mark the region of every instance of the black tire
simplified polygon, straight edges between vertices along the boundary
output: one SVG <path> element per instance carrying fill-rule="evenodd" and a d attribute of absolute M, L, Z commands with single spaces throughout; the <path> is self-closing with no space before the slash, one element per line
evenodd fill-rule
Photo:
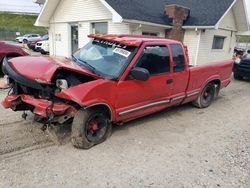
<path fill-rule="evenodd" d="M 234 72 L 234 79 L 237 80 L 243 80 L 243 77 L 241 76 L 236 72 Z"/>
<path fill-rule="evenodd" d="M 210 106 L 210 105 L 214 99 L 216 95 L 216 91 L 215 84 L 211 82 L 207 84 L 199 95 L 197 99 L 194 102 L 193 100 L 193 105 L 196 107 L 201 108 L 205 108 L 209 106 Z"/>
<path fill-rule="evenodd" d="M 85 149 L 89 149 L 95 145 L 99 144 L 106 140 L 111 134 L 112 130 L 112 126 L 108 117 L 107 113 L 103 112 L 102 110 L 96 109 L 88 109 L 86 110 L 79 110 L 76 114 L 74 118 L 72 126 L 71 141 L 73 145 L 77 148 Z"/>
<path fill-rule="evenodd" d="M 43 55 L 47 55 L 49 53 L 45 52 L 39 52 Z"/>
<path fill-rule="evenodd" d="M 28 42 L 27 38 L 26 40 L 25 38 L 23 41 L 24 44 L 27 44 Z"/>

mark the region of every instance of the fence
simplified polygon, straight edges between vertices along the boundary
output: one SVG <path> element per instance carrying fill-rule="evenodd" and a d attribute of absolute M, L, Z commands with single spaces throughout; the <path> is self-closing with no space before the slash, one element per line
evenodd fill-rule
<path fill-rule="evenodd" d="M 16 36 L 16 32 L 8 31 L 1 31 L 0 29 L 0 40 L 5 41 L 11 41 L 16 40 L 14 39 L 18 36 Z"/>
<path fill-rule="evenodd" d="M 237 42 L 236 47 L 240 48 L 245 49 L 245 50 L 250 49 L 250 43 L 238 43 Z"/>

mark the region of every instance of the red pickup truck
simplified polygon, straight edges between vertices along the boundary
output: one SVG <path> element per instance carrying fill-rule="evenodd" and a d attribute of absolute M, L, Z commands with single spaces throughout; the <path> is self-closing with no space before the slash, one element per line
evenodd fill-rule
<path fill-rule="evenodd" d="M 220 90 L 229 84 L 232 71 L 233 61 L 224 61 L 207 64 L 195 67 L 190 66 L 186 48 L 180 42 L 161 38 L 153 37 L 122 35 L 89 35 L 92 40 L 70 58 L 50 57 L 21 57 L 12 59 L 8 61 L 4 60 L 3 71 L 8 77 L 8 82 L 12 85 L 12 89 L 2 103 L 5 108 L 10 108 L 16 111 L 30 110 L 34 113 L 36 119 L 50 125 L 59 125 L 68 122 L 72 122 L 72 142 L 75 147 L 86 149 L 102 142 L 110 135 L 113 123 L 120 124 L 155 112 L 171 106 L 192 102 L 196 106 L 200 108 L 208 107 L 218 94 Z"/>

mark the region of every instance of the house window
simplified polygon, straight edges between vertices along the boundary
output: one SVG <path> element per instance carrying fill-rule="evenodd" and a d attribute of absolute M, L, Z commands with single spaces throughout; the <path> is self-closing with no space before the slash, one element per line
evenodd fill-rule
<path fill-rule="evenodd" d="M 214 36 L 213 42 L 212 49 L 223 49 L 224 43 L 226 37 L 222 36 Z"/>
<path fill-rule="evenodd" d="M 142 32 L 142 35 L 151 36 L 158 36 L 160 34 L 156 32 Z"/>
<path fill-rule="evenodd" d="M 147 69 L 149 71 L 150 75 L 156 75 L 170 72 L 170 59 L 168 49 L 166 46 L 149 46 L 145 47 L 140 57 L 137 62 L 136 67 L 139 67 Z"/>
<path fill-rule="evenodd" d="M 96 23 L 92 23 L 92 33 L 95 34 L 107 34 L 107 29 L 108 27 L 106 22 L 100 22 Z"/>

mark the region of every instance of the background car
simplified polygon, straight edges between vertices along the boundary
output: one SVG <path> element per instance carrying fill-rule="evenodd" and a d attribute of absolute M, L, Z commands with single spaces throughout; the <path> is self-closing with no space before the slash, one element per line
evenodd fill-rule
<path fill-rule="evenodd" d="M 18 46 L 13 45 L 5 43 L 5 42 L 0 41 L 0 66 L 1 68 L 2 66 L 2 62 L 5 56 L 6 57 L 9 59 L 14 57 L 23 56 L 29 55 L 29 53 L 22 48 Z M 0 74 L 2 75 L 3 73 L 2 74 L 2 70 L 0 67 Z"/>
<path fill-rule="evenodd" d="M 30 40 L 41 40 L 41 36 L 38 34 L 34 34 L 30 33 L 32 34 L 26 34 L 20 37 L 17 37 L 16 40 L 17 42 L 22 43 L 26 43 Z"/>
<path fill-rule="evenodd" d="M 38 51 L 42 53 L 40 54 L 49 54 L 49 40 L 43 40 L 45 41 L 40 41 L 36 43 L 35 51 Z"/>
<path fill-rule="evenodd" d="M 250 78 L 250 53 L 248 54 L 247 54 L 241 57 L 240 61 L 235 61 L 233 70 L 234 74 L 234 78 L 237 80 L 241 80 L 245 77 Z"/>
<path fill-rule="evenodd" d="M 29 39 L 27 44 L 28 48 L 33 50 L 36 51 L 37 51 L 36 48 L 36 43 L 40 41 L 44 41 L 49 39 L 48 35 L 47 34 L 45 35 L 39 39 L 35 38 L 33 38 Z"/>

